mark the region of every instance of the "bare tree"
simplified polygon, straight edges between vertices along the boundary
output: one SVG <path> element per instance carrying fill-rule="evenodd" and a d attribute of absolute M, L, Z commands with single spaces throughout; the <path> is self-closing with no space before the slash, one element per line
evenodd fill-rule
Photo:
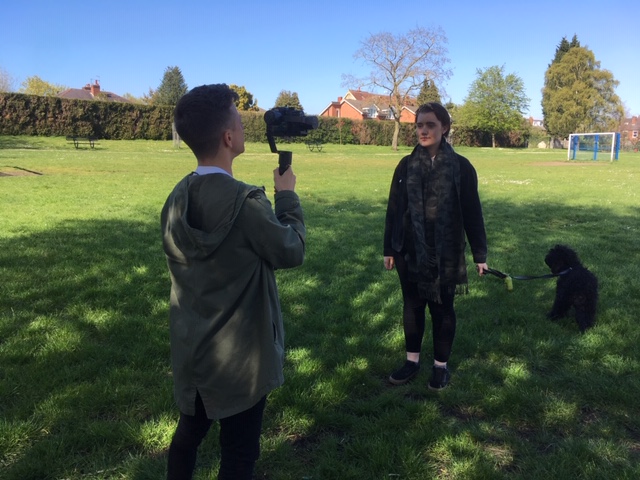
<path fill-rule="evenodd" d="M 359 79 L 349 75 L 343 75 L 343 84 L 352 87 L 356 85 L 384 92 L 389 95 L 389 106 L 394 114 L 395 125 L 392 148 L 397 150 L 400 121 L 403 106 L 408 104 L 409 99 L 415 98 L 427 79 L 440 85 L 451 76 L 451 70 L 446 67 L 449 61 L 446 45 L 448 40 L 444 32 L 440 27 L 428 28 L 418 27 L 404 34 L 395 35 L 385 32 L 373 34 L 361 43 L 361 48 L 354 53 L 354 58 L 363 61 L 373 68 L 367 78 Z"/>
<path fill-rule="evenodd" d="M 14 80 L 12 76 L 5 70 L 0 66 L 0 92 L 11 92 L 13 89 Z"/>

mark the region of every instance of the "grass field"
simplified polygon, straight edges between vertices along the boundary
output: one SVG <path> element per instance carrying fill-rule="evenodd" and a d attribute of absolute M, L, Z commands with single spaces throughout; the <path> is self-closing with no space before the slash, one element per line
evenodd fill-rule
<path fill-rule="evenodd" d="M 458 148 L 477 168 L 488 234 L 490 267 L 516 275 L 547 274 L 543 260 L 547 250 L 557 242 L 571 244 L 601 281 L 601 299 L 596 327 L 581 336 L 571 318 L 552 323 L 545 318 L 554 296 L 553 280 L 516 281 L 511 293 L 498 278 L 471 276 L 471 294 L 457 298 L 458 332 L 450 364 L 453 375 L 451 387 L 434 394 L 426 388 L 428 360 L 418 378 L 407 386 L 391 387 L 385 379 L 404 361 L 400 292 L 396 274 L 383 269 L 381 246 L 386 201 L 393 169 L 409 148 L 394 152 L 388 147 L 326 145 L 321 154 L 293 145 L 293 161 L 308 228 L 306 263 L 301 268 L 277 272 L 287 335 L 286 383 L 269 396 L 256 478 L 265 480 L 500 479 L 640 479 L 640 337 L 637 320 L 640 304 L 640 153 L 622 153 L 619 162 L 567 163 L 565 151 Z M 179 414 L 173 403 L 168 341 L 168 279 L 159 230 L 159 212 L 173 185 L 196 165 L 188 149 L 175 149 L 170 142 L 102 141 L 93 149 L 75 149 L 61 138 L 0 137 L 0 478 L 4 480 L 79 479 L 163 479 L 167 449 Z M 234 166 L 235 177 L 272 191 L 272 171 L 278 161 L 265 144 L 250 144 Z M 200 449 L 196 479 L 215 479 L 218 462 L 216 427 Z M 423 358 L 431 357 L 431 342 L 425 338 Z"/>

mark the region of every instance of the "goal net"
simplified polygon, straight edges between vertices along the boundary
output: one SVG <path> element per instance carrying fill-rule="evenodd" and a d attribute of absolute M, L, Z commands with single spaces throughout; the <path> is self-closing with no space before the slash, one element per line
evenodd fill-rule
<path fill-rule="evenodd" d="M 620 134 L 615 132 L 601 132 L 597 133 L 580 133 L 570 134 L 568 144 L 568 160 L 590 160 L 607 159 L 611 161 L 618 160 L 620 141 Z"/>

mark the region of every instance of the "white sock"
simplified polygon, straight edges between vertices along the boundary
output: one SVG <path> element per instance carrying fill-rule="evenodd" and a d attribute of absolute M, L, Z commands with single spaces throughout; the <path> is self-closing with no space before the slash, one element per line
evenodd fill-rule
<path fill-rule="evenodd" d="M 446 368 L 447 366 L 447 362 L 441 362 L 434 360 L 434 366 L 438 367 L 439 368 Z"/>
<path fill-rule="evenodd" d="M 413 362 L 417 364 L 419 364 L 419 358 L 420 354 L 415 352 L 407 352 L 407 360 Z"/>

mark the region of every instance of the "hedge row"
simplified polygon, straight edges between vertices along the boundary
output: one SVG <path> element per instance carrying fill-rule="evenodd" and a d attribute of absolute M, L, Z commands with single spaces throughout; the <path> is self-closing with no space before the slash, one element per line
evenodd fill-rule
<path fill-rule="evenodd" d="M 168 140 L 172 138 L 172 107 L 153 106 L 123 103 L 64 99 L 55 97 L 36 96 L 14 93 L 0 93 L 0 135 L 79 136 L 93 136 L 106 139 L 137 139 Z M 391 145 L 394 126 L 393 122 L 365 121 L 319 117 L 319 127 L 307 137 L 302 137 L 286 140 L 299 142 L 313 140 L 325 143 Z M 266 142 L 266 129 L 262 112 L 241 112 L 247 142 Z M 403 125 L 400 140 L 400 144 L 413 144 L 413 129 L 411 125 Z M 277 139 L 278 144 L 286 141 Z"/>
<path fill-rule="evenodd" d="M 171 139 L 172 108 L 135 104 L 95 101 L 76 100 L 12 93 L 0 93 L 0 135 L 77 136 L 93 136 L 106 139 L 147 139 L 164 140 Z"/>
<path fill-rule="evenodd" d="M 172 121 L 173 107 L 97 101 L 76 100 L 11 93 L 0 93 L 0 135 L 73 136 L 93 136 L 105 139 L 127 139 L 168 140 L 172 138 Z M 306 137 L 298 137 L 286 141 L 301 142 L 310 140 L 334 144 L 391 145 L 395 126 L 394 122 L 371 120 L 363 121 L 339 118 L 319 117 L 319 126 Z M 266 128 L 262 112 L 241 112 L 247 142 L 266 142 Z M 469 131 L 454 125 L 452 140 L 455 145 L 486 146 L 491 144 L 490 137 L 482 132 Z M 524 146 L 528 137 L 522 132 L 515 132 L 496 139 L 501 146 Z M 398 140 L 399 145 L 415 145 L 415 126 L 410 123 L 402 123 Z M 284 139 L 276 139 L 278 144 L 285 143 Z"/>

